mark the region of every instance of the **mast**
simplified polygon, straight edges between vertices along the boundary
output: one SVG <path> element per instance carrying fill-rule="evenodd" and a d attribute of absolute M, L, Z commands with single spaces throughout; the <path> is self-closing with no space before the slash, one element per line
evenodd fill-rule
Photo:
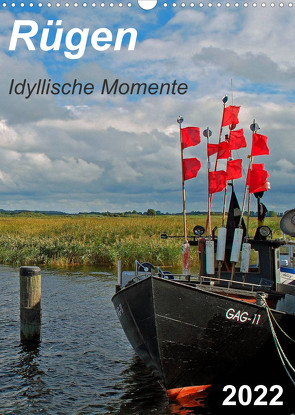
<path fill-rule="evenodd" d="M 223 110 L 220 129 L 219 136 L 218 144 L 219 143 L 220 145 L 222 134 L 222 122 L 224 117 L 225 105 L 228 100 L 228 97 L 226 96 L 224 96 L 223 100 L 222 98 L 223 106 Z M 217 155 L 216 158 L 214 171 L 218 170 L 217 169 L 218 159 Z M 212 204 L 212 201 L 211 202 Z"/>
<path fill-rule="evenodd" d="M 209 236 L 211 236 L 211 227 L 212 229 L 211 222 L 211 212 L 212 196 L 209 192 L 209 178 L 210 166 L 209 155 L 207 159 L 208 166 L 207 170 L 208 176 L 208 209 L 206 225 L 206 232 L 209 226 Z M 207 143 L 209 143 L 209 139 L 212 134 L 212 133 L 208 126 L 203 132 L 203 136 L 207 138 Z"/>
<path fill-rule="evenodd" d="M 226 186 L 224 190 L 223 208 L 222 215 L 222 225 L 220 226 L 224 227 L 225 225 L 226 209 L 227 197 L 228 183 L 228 179 L 226 182 Z M 229 138 L 228 135 L 225 135 L 225 138 L 228 142 Z M 229 156 L 228 160 L 231 160 L 231 150 L 230 152 L 230 158 Z"/>
<path fill-rule="evenodd" d="M 183 216 L 184 238 L 184 242 L 182 245 L 182 272 L 184 276 L 185 274 L 189 280 L 190 272 L 190 248 L 187 236 L 187 226 L 186 205 L 186 201 L 185 182 L 184 171 L 183 148 L 182 131 L 182 127 L 183 117 L 179 116 L 177 120 L 179 127 L 180 145 L 181 161 L 182 183 L 182 190 L 183 212 Z"/>
<path fill-rule="evenodd" d="M 207 238 L 206 239 L 205 245 L 206 259 L 206 273 L 209 275 L 214 275 L 215 270 L 214 257 L 214 242 L 212 234 L 211 215 L 211 203 L 212 199 L 211 198 L 212 194 L 210 194 L 210 169 L 209 154 L 208 156 L 208 212 L 206 228 L 209 226 L 209 234 Z M 209 139 L 212 134 L 212 133 L 208 126 L 203 132 L 203 134 L 207 139 L 207 143 L 209 143 Z"/>
<path fill-rule="evenodd" d="M 226 102 L 228 101 L 228 97 L 226 96 L 224 96 L 223 100 L 222 98 L 223 105 L 223 109 L 220 127 L 218 143 L 220 144 L 222 135 L 222 124 L 224 116 L 225 106 Z M 213 195 L 212 193 L 209 197 L 210 208 L 208 204 L 208 213 L 211 209 L 213 199 Z M 214 171 L 218 170 L 217 169 L 218 161 L 218 156 L 216 156 Z M 206 226 L 206 231 L 207 233 L 209 223 L 208 225 L 209 216 L 207 217 Z M 209 157 L 208 159 L 208 167 L 209 165 Z M 209 234 L 211 234 L 211 232 L 209 229 Z M 206 138 L 209 139 L 209 137 Z M 205 135 L 204 132 L 203 134 Z M 210 135 L 211 136 L 212 132 Z"/>
<path fill-rule="evenodd" d="M 226 180 L 226 185 L 224 191 L 223 205 L 222 218 L 222 222 L 221 226 L 218 230 L 218 234 L 217 247 L 216 257 L 218 268 L 218 278 L 222 277 L 221 276 L 221 272 L 222 264 L 224 260 L 225 256 L 226 242 L 227 234 L 227 230 L 225 226 L 226 208 L 227 198 L 228 180 Z M 229 138 L 228 135 L 225 135 L 225 139 L 229 142 Z M 230 151 L 230 157 L 227 159 L 231 159 L 231 153 Z"/>
<path fill-rule="evenodd" d="M 182 191 L 183 211 L 183 216 L 184 236 L 184 243 L 186 244 L 188 243 L 187 236 L 187 226 L 186 207 L 186 202 L 185 183 L 184 179 L 183 162 L 183 153 L 182 134 L 182 127 L 183 117 L 179 116 L 177 120 L 179 127 L 180 144 L 181 162 L 182 182 Z"/>
<path fill-rule="evenodd" d="M 248 239 L 248 233 L 250 209 L 250 201 L 249 184 L 248 186 L 246 181 L 246 183 L 244 193 L 242 208 L 242 211 L 239 223 L 239 228 L 241 227 L 243 216 L 245 212 L 246 200 L 248 194 L 248 213 L 246 231 L 246 239 Z M 256 132 L 260 129 L 259 125 L 255 122 L 255 118 L 250 126 L 250 130 L 252 131 L 252 134 Z M 248 170 L 247 177 L 248 175 L 253 163 L 253 156 L 249 154 L 249 161 Z"/>
<path fill-rule="evenodd" d="M 249 185 L 248 187 L 248 209 L 247 207 L 248 213 L 247 217 L 246 234 L 246 242 L 248 241 L 249 231 L 250 210 L 251 202 L 251 195 L 249 191 Z M 252 132 L 252 134 L 257 132 L 260 128 L 258 124 L 256 122 L 255 124 L 255 119 L 253 119 L 253 123 L 250 125 L 250 129 Z M 254 156 L 250 155 L 250 159 L 249 168 L 250 170 L 252 167 L 253 161 L 253 157 Z"/>

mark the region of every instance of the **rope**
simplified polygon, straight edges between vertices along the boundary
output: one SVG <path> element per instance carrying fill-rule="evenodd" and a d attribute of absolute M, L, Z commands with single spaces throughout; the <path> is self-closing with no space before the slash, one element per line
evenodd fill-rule
<path fill-rule="evenodd" d="M 295 367 L 294 369 L 291 363 L 290 363 L 283 350 L 276 335 L 273 325 L 271 321 L 271 319 L 270 321 L 272 332 L 275 336 L 275 339 L 279 349 L 286 361 L 294 373 L 295 373 Z M 270 319 L 270 315 L 268 312 L 269 319 Z M 268 309 L 266 310 L 268 311 Z"/>
<path fill-rule="evenodd" d="M 275 331 L 271 318 L 270 311 L 268 306 L 265 301 L 265 306 L 271 330 L 273 337 L 280 359 L 287 374 L 294 386 L 295 386 L 295 380 L 293 379 L 291 374 L 289 370 L 286 365 L 287 362 L 287 364 L 291 370 L 295 373 L 295 369 L 290 362 L 284 352 L 280 344 L 276 334 Z"/>
<path fill-rule="evenodd" d="M 291 341 L 295 343 L 295 340 L 292 338 L 284 331 L 275 318 L 268 305 L 266 303 L 266 308 L 267 308 L 272 318 L 278 327 L 285 336 Z"/>

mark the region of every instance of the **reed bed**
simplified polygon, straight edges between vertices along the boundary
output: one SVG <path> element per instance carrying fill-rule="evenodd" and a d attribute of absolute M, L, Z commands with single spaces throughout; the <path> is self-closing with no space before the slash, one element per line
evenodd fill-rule
<path fill-rule="evenodd" d="M 47 265 L 54 266 L 93 265 L 114 266 L 120 258 L 124 267 L 134 264 L 135 259 L 142 261 L 148 261 L 160 266 L 168 265 L 179 268 L 181 264 L 181 250 L 182 238 L 162 240 L 159 235 L 164 231 L 171 235 L 183 235 L 183 221 L 181 216 L 149 216 L 113 217 L 45 216 L 43 217 L 0 217 L 0 260 L 1 264 L 22 265 Z M 192 229 L 196 224 L 205 225 L 206 217 L 202 216 L 188 216 L 188 234 L 192 236 Z M 266 218 L 265 223 L 273 229 L 275 237 L 280 237 L 279 218 Z M 257 224 L 256 218 L 250 218 L 250 235 L 254 235 Z M 212 216 L 212 226 L 220 226 L 221 216 Z M 193 261 L 197 264 L 197 248 L 192 248 Z"/>

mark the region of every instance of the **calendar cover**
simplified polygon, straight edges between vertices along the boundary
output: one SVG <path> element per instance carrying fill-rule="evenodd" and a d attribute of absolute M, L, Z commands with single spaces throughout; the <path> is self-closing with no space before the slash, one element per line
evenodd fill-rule
<path fill-rule="evenodd" d="M 169 281 L 157 267 L 173 272 L 169 265 L 184 269 L 187 283 L 193 273 L 201 275 L 196 263 L 203 250 L 213 263 L 200 259 L 203 274 L 233 280 L 238 266 L 242 277 L 221 305 L 224 291 L 215 292 L 216 280 L 210 283 L 212 288 L 205 299 L 196 300 L 195 294 L 179 302 L 180 309 L 203 317 L 198 321 L 177 313 L 183 324 L 173 326 L 169 310 L 154 311 L 170 322 L 169 331 L 157 321 L 145 337 L 143 327 L 136 336 L 124 316 L 127 298 L 114 301 L 117 314 L 114 320 L 123 342 L 112 353 L 112 368 L 121 355 L 134 359 L 133 348 L 149 369 L 136 361 L 131 363 L 135 397 L 130 393 L 126 406 L 119 403 L 124 394 L 121 388 L 109 411 L 98 403 L 103 393 L 107 402 L 114 380 L 128 375 L 116 371 L 100 392 L 79 402 L 79 393 L 69 393 L 78 405 L 57 403 L 47 407 L 48 399 L 45 392 L 24 395 L 20 401 L 21 387 L 18 383 L 11 393 L 17 397 L 13 409 L 6 403 L 4 413 L 35 413 L 37 406 L 42 413 L 81 414 L 142 414 L 247 413 L 294 413 L 295 407 L 291 396 L 294 389 L 294 333 L 295 321 L 293 245 L 284 244 L 295 235 L 294 187 L 295 159 L 294 133 L 295 5 L 293 1 L 223 1 L 205 2 L 144 0 L 118 1 L 19 1 L 1 2 L 0 145 L 0 212 L 3 217 L 1 247 L 3 265 L 63 266 L 52 243 L 52 259 L 46 260 L 33 232 L 34 225 L 44 232 L 48 225 L 44 217 L 81 219 L 77 226 L 85 226 L 77 238 L 88 242 L 86 231 L 95 226 L 97 235 L 100 226 L 88 219 L 96 216 L 105 220 L 126 220 L 125 225 L 113 221 L 95 248 L 95 259 L 89 247 L 76 261 L 77 246 L 70 245 L 76 233 L 68 222 L 55 231 L 71 235 L 64 244 L 72 248 L 65 266 L 105 264 L 113 267 L 118 259 L 132 268 L 135 259 L 154 262 L 158 279 Z M 12 245 L 19 217 L 28 219 L 39 217 L 38 225 L 28 224 L 27 245 Z M 156 232 L 158 240 L 139 253 L 132 226 L 151 238 Z M 231 241 L 224 239 L 224 249 L 217 244 L 217 236 L 227 229 L 231 213 L 233 222 Z M 262 300 L 251 294 L 243 297 L 244 282 L 249 292 L 259 285 L 265 294 Z M 216 378 L 219 386 L 212 403 L 206 394 L 215 385 Z M 253 378 L 243 377 L 243 371 L 255 357 L 255 366 L 250 363 Z M 240 376 L 232 378 L 225 376 L 235 364 Z M 156 231 L 151 230 L 151 219 L 163 218 Z M 257 279 L 246 278 L 264 267 L 268 269 Z M 49 230 L 41 249 L 49 251 Z M 159 336 L 157 346 L 147 346 L 154 335 Z M 132 255 L 124 262 L 127 244 Z M 188 248 L 193 271 L 188 270 Z M 251 257 L 254 252 L 262 255 L 259 261 Z M 51 374 L 38 374 L 42 382 Z M 234 253 L 236 236 L 241 242 Z M 203 225 L 196 228 L 199 214 Z M 5 403 L 13 396 L 6 391 Z M 270 357 L 267 365 L 262 355 Z M 263 375 L 268 368 L 267 383 Z M 241 232 L 234 236 L 234 227 Z M 103 322 L 97 321 L 98 331 Z"/>

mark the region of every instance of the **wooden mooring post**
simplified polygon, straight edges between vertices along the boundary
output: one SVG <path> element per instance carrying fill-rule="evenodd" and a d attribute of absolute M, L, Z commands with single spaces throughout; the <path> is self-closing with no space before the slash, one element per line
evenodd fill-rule
<path fill-rule="evenodd" d="M 20 334 L 21 342 L 28 343 L 35 343 L 40 341 L 41 321 L 41 272 L 39 267 L 33 266 L 22 266 L 20 269 Z"/>

